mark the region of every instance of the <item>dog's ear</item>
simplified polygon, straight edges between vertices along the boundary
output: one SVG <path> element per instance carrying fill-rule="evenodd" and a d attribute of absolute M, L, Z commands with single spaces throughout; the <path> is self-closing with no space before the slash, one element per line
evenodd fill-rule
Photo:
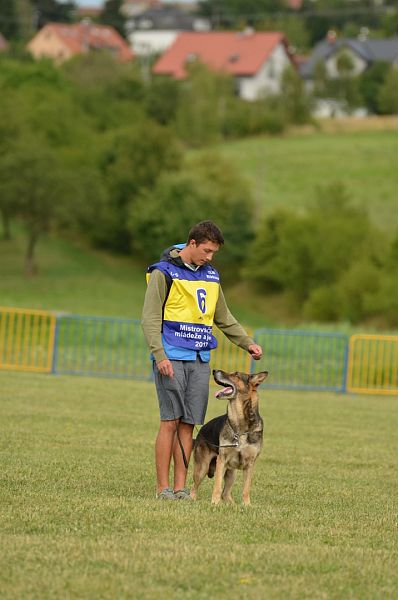
<path fill-rule="evenodd" d="M 250 383 L 255 386 L 257 387 L 259 385 L 268 377 L 268 372 L 266 371 L 264 371 L 259 373 L 251 375 L 249 379 Z"/>

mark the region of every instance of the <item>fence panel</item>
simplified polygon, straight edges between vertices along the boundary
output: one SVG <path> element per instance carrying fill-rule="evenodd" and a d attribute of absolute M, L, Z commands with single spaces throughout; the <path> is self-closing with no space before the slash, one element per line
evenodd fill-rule
<path fill-rule="evenodd" d="M 398 394 L 398 336 L 358 334 L 351 337 L 350 342 L 350 348 L 348 368 L 347 391 L 357 393 Z"/>
<path fill-rule="evenodd" d="M 255 341 L 263 346 L 264 355 L 260 362 L 253 362 L 247 353 L 231 344 L 223 334 L 215 328 L 215 334 L 218 340 L 218 347 L 212 354 L 211 367 L 230 371 L 270 370 L 269 386 L 276 388 L 326 390 L 381 394 L 398 394 L 398 336 L 358 334 L 351 337 L 342 334 L 266 329 L 259 329 L 254 332 Z M 148 379 L 152 376 L 148 349 L 138 320 L 101 317 L 57 316 L 47 311 L 31 310 L 0 307 L 0 369 L 9 369 L 39 372 Z"/>
<path fill-rule="evenodd" d="M 253 365 L 256 371 L 264 369 L 269 371 L 270 376 L 267 382 L 268 387 L 295 389 L 345 391 L 346 370 L 348 349 L 348 338 L 345 334 L 322 333 L 299 331 L 261 329 L 254 332 L 255 341 L 263 346 L 264 356 L 259 363 Z"/>
<path fill-rule="evenodd" d="M 98 317 L 63 316 L 58 318 L 56 335 L 53 372 L 60 374 L 68 374 L 143 379 L 151 378 L 151 368 L 148 349 L 141 330 L 140 322 L 136 320 Z"/>
<path fill-rule="evenodd" d="M 233 372 L 237 371 L 245 373 L 250 373 L 251 358 L 250 354 L 230 342 L 222 332 L 215 327 L 214 327 L 213 332 L 218 342 L 218 346 L 211 354 L 211 358 L 210 367 L 213 369 L 220 369 L 229 372 Z M 248 335 L 252 334 L 247 328 Z"/>
<path fill-rule="evenodd" d="M 48 311 L 32 310 L 0 307 L 0 369 L 5 369 L 40 372 L 51 372 L 52 364 L 56 317 Z"/>

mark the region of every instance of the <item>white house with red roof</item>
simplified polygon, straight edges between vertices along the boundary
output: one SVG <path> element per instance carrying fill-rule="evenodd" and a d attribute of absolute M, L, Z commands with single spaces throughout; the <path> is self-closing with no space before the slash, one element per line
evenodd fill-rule
<path fill-rule="evenodd" d="M 245 100 L 255 100 L 268 95 L 280 93 L 282 74 L 287 67 L 295 64 L 286 39 L 283 33 L 277 32 L 255 32 L 251 30 L 246 30 L 242 32 L 186 32 L 179 34 L 172 46 L 160 57 L 153 67 L 153 73 L 161 75 L 168 75 L 180 80 L 187 76 L 186 65 L 196 60 L 201 62 L 213 70 L 228 73 L 234 77 L 239 95 Z"/>
<path fill-rule="evenodd" d="M 46 57 L 51 59 L 58 63 L 66 61 L 76 55 L 94 51 L 104 51 L 108 52 L 114 56 L 117 61 L 124 62 L 128 61 L 133 58 L 133 54 L 128 44 L 122 37 L 113 27 L 82 22 L 78 24 L 49 23 L 42 28 L 27 45 L 29 51 L 37 59 Z"/>

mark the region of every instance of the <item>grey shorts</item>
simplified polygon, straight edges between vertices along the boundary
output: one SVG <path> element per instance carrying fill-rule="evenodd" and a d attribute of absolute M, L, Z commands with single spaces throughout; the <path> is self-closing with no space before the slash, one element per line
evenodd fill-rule
<path fill-rule="evenodd" d="M 210 370 L 209 363 L 200 362 L 199 356 L 196 361 L 172 361 L 175 376 L 171 378 L 160 374 L 154 363 L 154 377 L 158 398 L 160 413 L 160 419 L 165 421 L 179 419 L 186 423 L 193 424 L 202 424 L 204 421 L 208 402 Z"/>

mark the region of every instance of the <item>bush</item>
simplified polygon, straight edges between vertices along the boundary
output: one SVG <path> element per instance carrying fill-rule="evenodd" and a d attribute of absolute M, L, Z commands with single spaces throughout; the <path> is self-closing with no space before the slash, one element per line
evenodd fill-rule
<path fill-rule="evenodd" d="M 311 291 L 308 299 L 303 306 L 303 314 L 306 319 L 324 322 L 332 322 L 340 320 L 343 313 L 342 294 L 340 293 L 338 285 L 331 285 L 317 288 Z"/>
<path fill-rule="evenodd" d="M 391 67 L 387 74 L 383 85 L 380 89 L 378 99 L 379 107 L 381 114 L 398 114 L 398 72 L 395 68 Z"/>
<path fill-rule="evenodd" d="M 217 257 L 215 263 L 221 267 L 224 280 L 236 279 L 237 273 L 245 258 L 248 246 L 253 236 L 253 205 L 246 185 L 228 164 L 214 156 L 194 162 L 178 172 L 164 172 L 153 189 L 143 191 L 138 200 L 130 208 L 129 226 L 132 237 L 133 250 L 137 252 L 148 262 L 158 259 L 163 249 L 175 243 L 184 243 L 189 230 L 194 223 L 207 219 L 213 220 L 222 230 L 226 240 L 225 246 Z"/>
<path fill-rule="evenodd" d="M 244 101 L 238 98 L 230 98 L 227 103 L 224 118 L 222 124 L 222 133 L 225 138 L 237 138 L 266 133 L 275 134 L 279 134 L 283 132 L 286 126 L 286 119 L 282 110 L 277 106 L 268 107 L 263 101 L 250 102 Z"/>
<path fill-rule="evenodd" d="M 117 251 L 128 253 L 131 248 L 131 234 L 127 223 L 129 207 L 135 202 L 144 190 L 150 190 L 154 188 L 163 171 L 174 171 L 180 168 L 182 158 L 180 146 L 178 142 L 169 130 L 150 121 L 144 121 L 137 125 L 112 133 L 102 159 L 102 172 L 108 192 L 108 206 L 104 207 L 103 214 L 108 221 L 101 230 L 109 234 L 101 241 L 102 245 Z"/>
<path fill-rule="evenodd" d="M 252 246 L 244 273 L 245 278 L 254 283 L 261 291 L 282 292 L 291 296 L 298 312 L 309 318 L 324 320 L 350 319 L 353 323 L 378 311 L 378 295 L 381 284 L 381 276 L 387 248 L 379 232 L 373 228 L 366 213 L 352 204 L 343 186 L 336 184 L 318 191 L 318 198 L 309 214 L 302 216 L 280 211 L 267 218 L 258 231 Z"/>
<path fill-rule="evenodd" d="M 378 114 L 380 112 L 379 105 L 379 97 L 380 89 L 384 82 L 388 71 L 390 67 L 389 63 L 381 62 L 376 62 L 360 76 L 360 81 L 359 85 L 361 94 L 368 110 L 372 113 Z"/>

